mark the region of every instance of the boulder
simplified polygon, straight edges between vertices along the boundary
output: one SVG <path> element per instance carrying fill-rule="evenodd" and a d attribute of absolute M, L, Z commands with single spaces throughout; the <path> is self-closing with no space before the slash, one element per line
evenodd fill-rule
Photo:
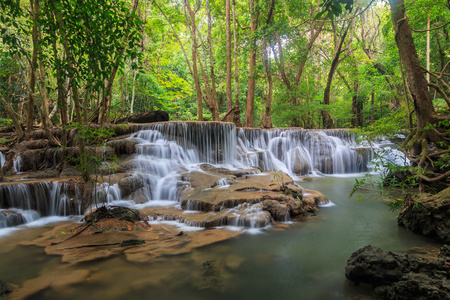
<path fill-rule="evenodd" d="M 290 211 L 287 205 L 286 204 L 282 204 L 279 202 L 275 200 L 264 200 L 263 203 L 263 210 L 268 211 L 271 215 L 275 221 L 286 221 L 290 220 Z"/>
<path fill-rule="evenodd" d="M 125 197 L 131 194 L 144 186 L 144 182 L 142 178 L 143 177 L 135 176 L 127 176 L 119 181 L 118 183 L 121 193 L 121 197 Z"/>
<path fill-rule="evenodd" d="M 369 245 L 354 252 L 348 261 L 345 270 L 345 274 L 347 278 L 356 283 L 368 283 L 375 287 L 374 292 L 379 296 L 389 299 L 450 299 L 450 267 L 443 258 L 433 261 L 425 258 L 393 253 Z M 445 252 L 449 248 L 440 251 Z"/>
<path fill-rule="evenodd" d="M 310 168 L 309 161 L 309 160 L 305 158 L 310 156 L 309 155 L 304 149 L 300 148 L 296 147 L 298 148 L 295 148 L 291 151 L 289 153 L 292 170 L 296 175 L 305 175 L 309 173 Z"/>
<path fill-rule="evenodd" d="M 398 224 L 418 233 L 428 236 L 436 237 L 444 243 L 450 243 L 450 188 L 448 188 L 433 196 L 428 195 L 408 196 L 404 201 L 404 207 L 398 216 Z"/>
<path fill-rule="evenodd" d="M 323 205 L 329 203 L 329 201 L 327 197 L 322 193 L 318 191 L 312 190 L 304 190 L 303 199 L 309 207 L 316 207 L 319 205 Z"/>
<path fill-rule="evenodd" d="M 169 117 L 168 113 L 164 111 L 158 110 L 159 111 L 143 112 L 145 113 L 135 114 L 127 117 L 116 120 L 112 122 L 116 124 L 127 123 L 147 123 L 158 122 L 169 121 Z"/>
<path fill-rule="evenodd" d="M 106 142 L 106 146 L 107 146 L 115 150 L 115 154 L 119 156 L 123 154 L 127 155 L 134 154 L 135 152 L 135 146 L 139 143 L 135 140 L 131 139 L 116 139 L 118 140 L 113 140 Z"/>

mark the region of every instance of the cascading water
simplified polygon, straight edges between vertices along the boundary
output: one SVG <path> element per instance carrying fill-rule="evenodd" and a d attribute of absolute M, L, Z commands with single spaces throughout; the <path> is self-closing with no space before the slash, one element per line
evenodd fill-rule
<path fill-rule="evenodd" d="M 68 187 L 67 183 L 44 181 L 45 182 L 22 183 L 11 185 L 0 185 L 0 206 L 2 209 L 13 210 L 24 217 L 25 223 L 33 219 L 25 217 L 25 215 L 56 216 L 61 216 L 78 215 L 82 214 L 81 203 L 81 197 L 76 189 L 74 197 L 69 197 Z"/>
<path fill-rule="evenodd" d="M 13 162 L 13 170 L 15 174 L 20 174 L 21 172 L 21 166 L 22 162 L 21 157 L 20 155 L 16 155 L 18 156 L 14 157 Z"/>
<path fill-rule="evenodd" d="M 0 168 L 2 168 L 4 166 L 5 162 L 5 158 L 4 154 L 0 151 Z"/>
<path fill-rule="evenodd" d="M 358 148 L 355 142 L 354 134 L 344 130 L 324 130 L 280 129 L 267 130 L 259 129 L 237 129 L 232 123 L 207 122 L 166 122 L 144 126 L 130 137 L 137 141 L 136 153 L 128 163 L 129 180 L 139 182 L 139 187 L 131 194 L 123 195 L 120 184 L 98 183 L 94 192 L 96 203 L 106 203 L 110 204 L 127 201 L 128 205 L 133 205 L 138 196 L 142 206 L 168 206 L 180 203 L 180 174 L 188 172 L 202 172 L 201 164 L 208 164 L 214 167 L 235 170 L 256 166 L 265 171 L 282 171 L 293 177 L 298 175 L 352 173 L 367 171 L 367 162 L 373 157 L 371 148 Z M 38 211 L 42 216 L 55 215 L 82 214 L 81 199 L 75 201 L 68 197 L 67 188 L 64 183 L 41 182 L 32 184 L 17 184 L 0 186 L 0 207 Z M 264 217 L 261 208 L 250 205 L 245 211 L 246 217 L 227 217 L 228 223 L 237 225 L 254 226 L 262 226 L 270 221 Z M 217 179 L 210 187 L 226 190 L 231 184 L 227 178 Z M 17 156 L 14 160 L 14 166 L 16 173 L 20 172 L 21 157 Z M 188 200 L 187 209 L 195 209 L 196 205 L 190 205 Z M 254 214 L 255 219 L 247 217 Z"/>
<path fill-rule="evenodd" d="M 367 171 L 367 163 L 372 159 L 372 149 L 357 147 L 354 135 L 346 130 L 325 130 L 279 129 L 272 130 L 252 129 L 238 129 L 239 160 L 247 166 L 255 165 L 265 170 L 274 171 L 283 171 L 292 176 L 301 175 L 314 174 L 318 172 L 325 174 L 356 173 Z"/>
<path fill-rule="evenodd" d="M 3 228 L 11 227 L 31 222 L 36 220 L 40 218 L 40 214 L 33 210 L 25 210 L 12 208 L 10 209 L 0 209 L 0 229 Z"/>

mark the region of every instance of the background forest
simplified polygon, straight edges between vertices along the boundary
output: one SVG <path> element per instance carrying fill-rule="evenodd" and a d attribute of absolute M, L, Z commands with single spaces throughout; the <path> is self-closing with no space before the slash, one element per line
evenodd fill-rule
<path fill-rule="evenodd" d="M 115 119 L 135 113 L 157 110 L 168 111 L 171 120 L 225 120 L 251 127 L 274 127 L 297 126 L 306 128 L 359 127 L 374 124 L 380 129 L 405 128 L 412 127 L 414 109 L 396 43 L 389 2 L 359 0 L 353 3 L 352 10 L 346 10 L 345 2 L 328 9 L 321 1 L 261 0 L 147 1 L 75 0 L 1 1 L 0 9 L 0 122 L 15 124 L 16 130 L 30 131 L 39 124 L 43 128 L 71 123 L 86 124 L 90 122 L 107 123 Z M 449 27 L 450 5 L 448 1 L 417 0 L 405 2 L 406 13 L 423 70 L 427 75 L 431 97 L 438 114 L 447 114 L 450 103 L 449 73 L 450 49 Z"/>

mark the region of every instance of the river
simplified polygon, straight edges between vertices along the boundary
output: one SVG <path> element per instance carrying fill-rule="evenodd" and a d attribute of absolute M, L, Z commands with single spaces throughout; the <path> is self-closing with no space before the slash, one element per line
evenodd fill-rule
<path fill-rule="evenodd" d="M 371 299 L 371 289 L 367 287 L 356 287 L 346 280 L 344 273 L 346 262 L 352 252 L 368 244 L 392 251 L 405 252 L 415 247 L 430 247 L 435 249 L 440 246 L 434 240 L 420 236 L 397 226 L 396 212 L 392 212 L 376 191 L 364 191 L 361 202 L 349 197 L 355 176 L 347 175 L 343 177 L 329 176 L 316 178 L 311 182 L 298 182 L 302 187 L 322 191 L 335 205 L 320 208 L 318 215 L 305 221 L 257 231 L 250 231 L 232 239 L 195 250 L 189 254 L 167 257 L 151 263 L 131 263 L 119 257 L 71 266 L 60 263 L 60 257 L 46 256 L 43 249 L 32 246 L 19 246 L 16 242 L 33 239 L 49 228 L 39 227 L 19 230 L 0 238 L 0 258 L 1 280 L 19 285 L 25 281 L 44 274 L 54 276 L 83 269 L 91 272 L 85 282 L 60 289 L 56 288 L 46 289 L 28 299 Z"/>

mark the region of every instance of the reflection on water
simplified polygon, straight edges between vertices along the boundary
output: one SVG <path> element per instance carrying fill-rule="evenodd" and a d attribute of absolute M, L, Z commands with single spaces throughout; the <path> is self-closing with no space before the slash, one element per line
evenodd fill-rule
<path fill-rule="evenodd" d="M 72 266 L 60 264 L 58 257 L 45 256 L 42 249 L 34 247 L 14 246 L 18 241 L 32 239 L 45 230 L 38 227 L 21 231 L 0 239 L 0 258 L 1 280 L 18 284 L 49 272 L 68 272 L 81 269 L 90 271 L 90 275 L 81 283 L 62 289 L 47 289 L 29 299 L 213 299 L 356 299 L 360 297 L 370 299 L 370 289 L 353 286 L 346 281 L 344 274 L 345 265 L 352 252 L 368 244 L 392 251 L 405 251 L 411 247 L 435 247 L 440 246 L 431 240 L 412 233 L 397 226 L 395 213 L 390 211 L 379 195 L 373 192 L 364 192 L 364 199 L 357 203 L 348 196 L 355 178 L 322 177 L 312 182 L 299 182 L 304 188 L 322 191 L 336 206 L 321 208 L 317 216 L 306 221 L 289 225 L 286 230 L 273 229 L 256 235 L 245 234 L 230 240 L 196 250 L 189 254 L 165 258 L 153 263 L 131 263 L 120 257 Z"/>

